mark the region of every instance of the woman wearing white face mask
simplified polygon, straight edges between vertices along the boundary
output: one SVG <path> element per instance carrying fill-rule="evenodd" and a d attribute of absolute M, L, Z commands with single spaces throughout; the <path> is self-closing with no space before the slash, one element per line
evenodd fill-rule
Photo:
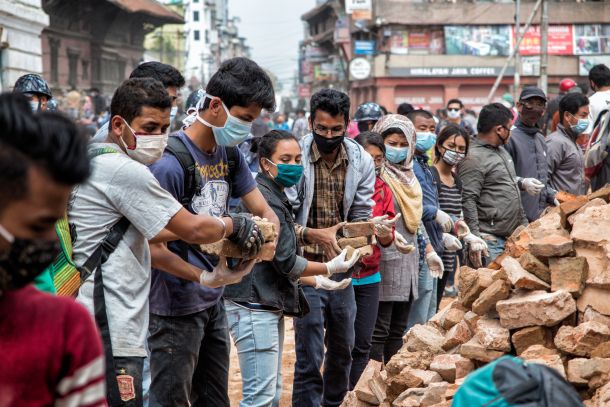
<path fill-rule="evenodd" d="M 434 166 L 430 169 L 436 181 L 440 209 L 454 218 L 461 219 L 462 215 L 461 181 L 454 172 L 454 168 L 466 157 L 470 139 L 466 131 L 458 125 L 448 124 L 441 130 L 434 147 Z M 457 252 L 462 249 L 461 238 L 469 244 L 469 250 L 481 251 L 486 248 L 484 241 L 470 233 L 464 221 L 457 221 L 452 232 L 443 234 L 443 241 L 445 250 L 441 257 L 444 265 L 444 273 L 437 287 L 437 308 L 440 303 L 448 280 L 451 280 L 449 285 L 453 287 L 453 276 L 455 272 L 458 258 Z M 450 289 L 447 294 L 455 296 L 455 289 Z"/>

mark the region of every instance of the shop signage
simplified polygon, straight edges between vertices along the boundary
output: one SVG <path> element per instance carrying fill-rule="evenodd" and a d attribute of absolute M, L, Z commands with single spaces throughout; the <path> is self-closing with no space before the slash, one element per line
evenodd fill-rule
<path fill-rule="evenodd" d="M 375 51 L 375 41 L 354 41 L 354 54 L 359 55 L 374 55 Z"/>
<path fill-rule="evenodd" d="M 390 68 L 389 71 L 390 76 L 397 77 L 403 77 L 407 76 L 414 77 L 467 77 L 471 76 L 484 77 L 495 77 L 500 73 L 501 67 L 479 66 L 473 67 L 410 67 Z M 505 75 L 514 75 L 514 68 L 510 67 L 506 70 Z"/>
<path fill-rule="evenodd" d="M 371 72 L 371 64 L 367 59 L 360 57 L 354 59 L 350 62 L 349 69 L 350 75 L 353 80 L 362 80 L 366 79 L 370 76 Z"/>

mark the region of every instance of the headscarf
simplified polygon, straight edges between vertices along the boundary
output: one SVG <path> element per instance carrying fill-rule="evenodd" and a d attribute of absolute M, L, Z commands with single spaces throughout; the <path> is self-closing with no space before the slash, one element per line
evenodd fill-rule
<path fill-rule="evenodd" d="M 421 187 L 413 171 L 413 157 L 415 152 L 416 138 L 415 129 L 411 121 L 402 115 L 395 114 L 391 114 L 382 117 L 376 124 L 372 130 L 380 134 L 391 128 L 398 128 L 406 137 L 409 149 L 407 157 L 403 164 L 395 164 L 386 160 L 384 167 L 381 173 L 381 177 L 390 187 L 403 215 L 402 218 L 408 231 L 412 233 L 416 232 L 421 221 L 423 210 L 423 196 Z"/>

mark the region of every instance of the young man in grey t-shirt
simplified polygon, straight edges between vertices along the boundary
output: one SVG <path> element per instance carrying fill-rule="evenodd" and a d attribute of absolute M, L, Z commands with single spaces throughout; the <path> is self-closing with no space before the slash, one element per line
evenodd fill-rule
<path fill-rule="evenodd" d="M 83 284 L 76 299 L 92 312 L 100 325 L 99 307 L 105 307 L 108 329 L 101 329 L 106 349 L 111 349 L 113 360 L 107 355 L 106 377 L 109 405 L 142 406 L 142 369 L 148 325 L 148 300 L 151 277 L 151 257 L 148 241 L 160 241 L 182 239 L 192 243 L 208 243 L 217 241 L 226 236 L 253 255 L 262 247 L 262 238 L 254 222 L 240 214 L 223 217 L 197 216 L 189 213 L 166 191 L 161 187 L 146 166 L 159 159 L 166 146 L 171 100 L 161 83 L 150 78 L 127 80 L 116 90 L 111 103 L 111 117 L 107 142 L 90 145 L 89 152 L 92 157 L 92 174 L 88 181 L 74 190 L 69 207 L 68 218 L 75 228 L 74 261 L 79 266 L 83 265 L 107 235 L 108 231 L 124 217 L 131 223 L 119 244 L 102 267 L 104 301 L 94 297 L 95 279 L 93 273 Z M 181 277 L 205 285 L 215 287 L 229 280 L 239 281 L 253 267 L 253 260 L 232 271 L 228 270 L 226 261 L 222 261 L 211 273 L 195 267 L 175 272 Z"/>

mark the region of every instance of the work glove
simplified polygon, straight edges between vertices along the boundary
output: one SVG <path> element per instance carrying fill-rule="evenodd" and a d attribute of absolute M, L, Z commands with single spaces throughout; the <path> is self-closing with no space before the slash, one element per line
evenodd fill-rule
<path fill-rule="evenodd" d="M 350 284 L 352 280 L 351 278 L 347 278 L 337 282 L 323 276 L 317 275 L 315 277 L 314 275 L 315 283 L 314 289 L 322 289 L 330 291 L 341 290 L 345 289 Z"/>
<path fill-rule="evenodd" d="M 241 253 L 243 258 L 253 258 L 259 253 L 264 242 L 264 238 L 254 220 L 247 214 L 229 214 L 233 222 L 233 232 L 227 238 L 241 248 Z"/>
<path fill-rule="evenodd" d="M 523 178 L 521 181 L 522 188 L 530 195 L 535 195 L 539 194 L 542 189 L 544 188 L 544 184 L 538 180 L 534 178 Z"/>
<path fill-rule="evenodd" d="M 450 216 L 442 210 L 438 209 L 437 214 L 435 220 L 441 226 L 443 230 L 443 232 L 448 233 L 453 229 L 454 223 Z"/>
<path fill-rule="evenodd" d="M 400 233 L 396 230 L 394 233 L 394 244 L 396 248 L 400 253 L 404 254 L 408 254 L 412 252 L 415 248 L 413 245 L 409 244 L 405 237 Z"/>
<path fill-rule="evenodd" d="M 452 252 L 462 249 L 462 245 L 459 239 L 456 237 L 452 235 L 447 233 L 443 233 L 443 242 L 445 250 Z"/>
<path fill-rule="evenodd" d="M 455 222 L 453 231 L 456 236 L 461 239 L 465 237 L 466 235 L 470 234 L 470 230 L 465 221 L 463 220 L 459 220 Z"/>
<path fill-rule="evenodd" d="M 554 206 L 560 206 L 560 202 L 556 199 L 558 198 L 554 198 L 553 201 Z"/>
<path fill-rule="evenodd" d="M 346 272 L 358 261 L 359 257 L 359 249 L 356 249 L 350 259 L 345 258 L 347 254 L 347 249 L 343 249 L 339 255 L 329 261 L 325 263 L 328 271 L 328 276 L 338 273 L 342 273 Z"/>
<path fill-rule="evenodd" d="M 464 237 L 464 241 L 468 246 L 468 255 L 472 265 L 476 268 L 482 267 L 482 256 L 488 256 L 488 247 L 485 241 L 479 237 L 471 233 Z"/>
<path fill-rule="evenodd" d="M 232 269 L 229 268 L 227 264 L 226 257 L 221 256 L 217 265 L 211 272 L 203 270 L 200 276 L 200 285 L 212 288 L 218 288 L 227 285 L 238 283 L 248 274 L 251 272 L 257 261 L 254 259 L 242 262 Z"/>
<path fill-rule="evenodd" d="M 381 238 L 387 238 L 392 236 L 392 232 L 394 225 L 401 216 L 400 212 L 392 219 L 388 221 L 388 215 L 385 215 L 372 218 L 371 220 L 374 224 L 376 235 Z"/>
<path fill-rule="evenodd" d="M 444 270 L 444 266 L 442 260 L 435 251 L 430 251 L 426 256 L 426 262 L 430 271 L 430 275 L 434 278 L 440 279 L 442 277 Z"/>

